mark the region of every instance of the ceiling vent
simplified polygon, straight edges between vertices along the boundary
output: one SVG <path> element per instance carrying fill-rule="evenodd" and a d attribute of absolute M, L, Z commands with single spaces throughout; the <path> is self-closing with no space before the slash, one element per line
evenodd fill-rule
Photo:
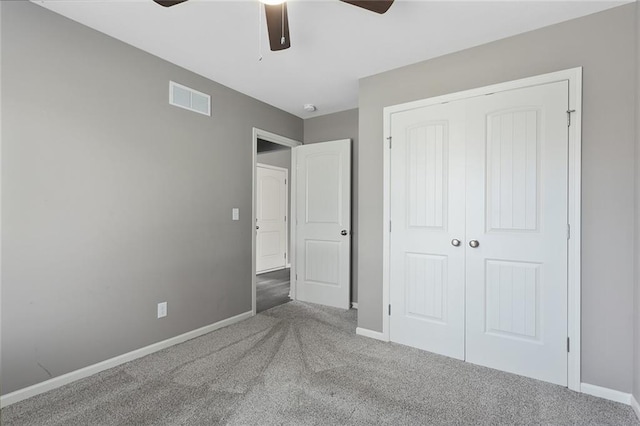
<path fill-rule="evenodd" d="M 170 89 L 169 98 L 170 104 L 188 110 L 208 116 L 211 116 L 211 105 L 210 96 L 190 88 L 171 81 L 170 82 Z"/>

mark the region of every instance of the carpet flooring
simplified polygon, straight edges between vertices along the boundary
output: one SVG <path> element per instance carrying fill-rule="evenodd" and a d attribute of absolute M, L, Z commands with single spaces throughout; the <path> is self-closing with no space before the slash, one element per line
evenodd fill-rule
<path fill-rule="evenodd" d="M 355 335 L 356 313 L 291 301 L 252 318 L 5 408 L 1 412 L 1 425 L 525 425 L 640 425 L 628 406 L 574 392 L 562 387 L 481 367 L 395 344 L 384 343 Z"/>
<path fill-rule="evenodd" d="M 290 292 L 290 268 L 279 270 L 261 274 L 256 276 L 256 309 L 258 313 L 265 311 L 279 305 L 290 302 L 289 294 Z"/>

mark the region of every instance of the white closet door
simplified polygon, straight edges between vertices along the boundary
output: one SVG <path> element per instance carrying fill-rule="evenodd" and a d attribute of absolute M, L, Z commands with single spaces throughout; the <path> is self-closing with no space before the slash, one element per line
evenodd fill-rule
<path fill-rule="evenodd" d="M 347 139 L 299 146 L 294 149 L 296 176 L 296 296 L 298 300 L 346 309 L 350 308 L 350 215 L 351 141 Z"/>
<path fill-rule="evenodd" d="M 466 359 L 470 362 L 562 385 L 567 385 L 567 227 L 568 133 L 567 127 L 568 85 L 566 81 L 468 99 L 466 236 Z"/>
<path fill-rule="evenodd" d="M 391 152 L 391 225 L 390 302 L 391 306 L 390 337 L 392 341 L 464 360 L 464 301 L 465 167 L 465 102 L 454 102 L 411 110 L 393 114 L 391 120 L 392 147 Z"/>
<path fill-rule="evenodd" d="M 285 267 L 287 262 L 286 256 L 287 248 L 287 207 L 288 203 L 287 196 L 287 170 L 274 168 L 259 165 L 257 169 L 256 214 L 256 226 L 257 230 L 256 243 L 256 272 L 258 273 Z"/>

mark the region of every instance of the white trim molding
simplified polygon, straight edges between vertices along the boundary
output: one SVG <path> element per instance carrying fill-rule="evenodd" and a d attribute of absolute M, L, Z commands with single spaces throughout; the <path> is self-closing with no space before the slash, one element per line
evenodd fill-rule
<path fill-rule="evenodd" d="M 568 81 L 569 89 L 569 108 L 572 112 L 571 121 L 572 125 L 568 128 L 569 133 L 568 196 L 568 220 L 571 231 L 568 247 L 568 299 L 567 326 L 571 349 L 567 357 L 568 372 L 567 376 L 568 388 L 579 392 L 581 383 L 581 272 L 580 268 L 581 262 L 581 161 L 582 93 L 582 67 L 570 69 L 459 92 L 449 94 L 392 106 L 385 107 L 383 113 L 383 138 L 381 146 L 383 150 L 383 215 L 382 219 L 383 243 L 383 257 L 382 274 L 383 286 L 381 311 L 383 316 L 383 329 L 381 334 L 386 341 L 390 341 L 390 324 L 388 312 L 390 285 L 390 182 L 390 150 L 387 138 L 391 135 L 391 118 L 393 114 L 418 108 L 500 92 L 563 81 Z"/>
<path fill-rule="evenodd" d="M 276 170 L 285 172 L 287 173 L 287 177 L 288 179 L 289 169 L 281 167 L 271 165 L 263 163 L 257 163 L 257 166 L 260 167 L 268 169 Z"/>
<path fill-rule="evenodd" d="M 636 398 L 635 399 L 634 395 L 631 395 L 631 399 L 630 404 L 635 413 L 638 418 L 639 421 L 640 419 L 640 404 Z"/>
<path fill-rule="evenodd" d="M 357 326 L 356 330 L 356 334 L 361 336 L 370 338 L 386 342 L 390 341 L 389 340 L 389 339 L 385 337 L 383 333 L 363 328 Z"/>
<path fill-rule="evenodd" d="M 290 267 L 291 266 L 281 266 L 273 268 L 263 270 L 255 273 L 257 274 L 255 275 L 259 275 L 277 271 L 286 269 Z"/>
<path fill-rule="evenodd" d="M 253 316 L 252 310 L 197 329 L 147 346 L 115 357 L 56 377 L 48 380 L 7 394 L 0 397 L 0 407 L 4 407 L 82 379 L 106 370 L 184 342 L 211 332 L 247 319 Z"/>
<path fill-rule="evenodd" d="M 628 405 L 631 405 L 632 394 L 626 393 L 608 388 L 598 386 L 586 383 L 581 383 L 581 392 L 589 395 L 621 403 Z"/>

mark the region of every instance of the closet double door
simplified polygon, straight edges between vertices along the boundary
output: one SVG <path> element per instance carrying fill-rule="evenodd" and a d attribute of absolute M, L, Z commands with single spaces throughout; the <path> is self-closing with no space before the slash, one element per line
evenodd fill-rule
<path fill-rule="evenodd" d="M 391 116 L 391 148 L 390 337 L 393 341 L 478 364 L 562 385 L 567 385 L 567 274 L 568 130 L 567 126 L 568 82 L 564 81 L 397 112 Z"/>

